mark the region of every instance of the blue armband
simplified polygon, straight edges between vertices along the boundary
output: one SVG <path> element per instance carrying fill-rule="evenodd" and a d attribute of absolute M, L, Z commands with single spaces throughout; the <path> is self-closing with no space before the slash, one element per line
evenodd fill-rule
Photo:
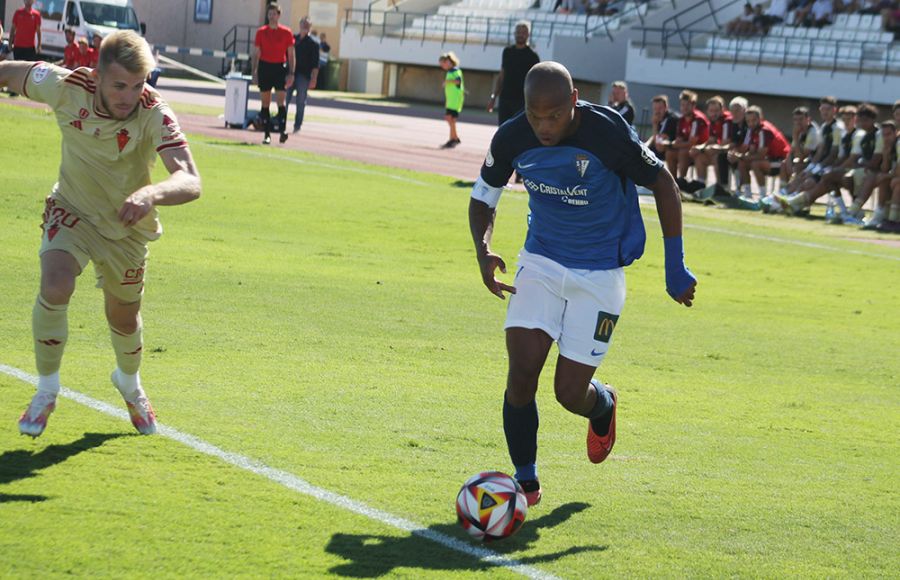
<path fill-rule="evenodd" d="M 684 293 L 690 286 L 696 282 L 696 278 L 684 264 L 684 259 L 683 240 L 681 236 L 664 238 L 665 258 L 665 268 L 666 286 L 667 292 L 672 298 L 676 299 Z"/>

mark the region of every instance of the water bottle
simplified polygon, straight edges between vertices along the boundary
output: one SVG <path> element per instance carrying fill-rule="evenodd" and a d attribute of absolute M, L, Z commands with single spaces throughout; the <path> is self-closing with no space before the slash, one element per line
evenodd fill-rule
<path fill-rule="evenodd" d="M 831 193 L 828 196 L 826 208 L 825 213 L 825 220 L 829 221 L 833 219 L 835 215 L 835 206 L 834 197 Z"/>

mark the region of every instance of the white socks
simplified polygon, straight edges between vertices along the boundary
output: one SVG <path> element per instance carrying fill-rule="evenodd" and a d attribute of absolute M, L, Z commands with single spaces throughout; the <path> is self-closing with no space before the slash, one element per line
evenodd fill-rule
<path fill-rule="evenodd" d="M 123 372 L 119 367 L 114 372 L 114 384 L 120 392 L 125 400 L 129 402 L 134 402 L 138 394 L 140 387 L 140 376 L 139 372 L 132 375 Z"/>
<path fill-rule="evenodd" d="M 38 382 L 37 391 L 51 394 L 55 396 L 58 395 L 60 388 L 60 381 L 59 370 L 49 375 L 39 375 Z"/>

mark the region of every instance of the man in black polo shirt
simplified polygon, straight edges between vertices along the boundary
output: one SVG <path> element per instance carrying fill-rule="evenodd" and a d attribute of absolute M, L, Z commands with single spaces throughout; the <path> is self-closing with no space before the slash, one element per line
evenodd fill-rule
<path fill-rule="evenodd" d="M 635 108 L 634 103 L 629 100 L 627 85 L 624 81 L 615 81 L 612 85 L 611 93 L 608 102 L 609 106 L 616 110 L 625 120 L 630 125 L 634 126 Z"/>
<path fill-rule="evenodd" d="M 293 128 L 293 134 L 299 133 L 303 120 L 307 101 L 308 91 L 316 88 L 319 69 L 320 47 L 318 43 L 310 34 L 311 22 L 308 17 L 303 17 L 299 23 L 299 34 L 295 36 L 295 42 L 294 46 L 296 66 L 296 72 L 293 85 L 289 86 L 287 98 L 287 106 L 289 106 L 295 90 L 297 96 L 295 118 Z"/>
<path fill-rule="evenodd" d="M 508 46 L 503 50 L 501 68 L 487 107 L 488 112 L 493 112 L 496 101 L 499 96 L 498 124 L 502 125 L 506 121 L 524 109 L 524 87 L 526 75 L 531 68 L 540 61 L 540 57 L 528 44 L 530 32 L 530 24 L 525 21 L 521 21 L 516 24 L 514 36 L 516 44 Z"/>
<path fill-rule="evenodd" d="M 654 97 L 651 102 L 652 112 L 652 121 L 653 133 L 645 143 L 649 150 L 655 154 L 660 160 L 665 161 L 666 151 L 676 139 L 680 116 L 668 109 L 668 98 L 666 94 L 661 94 Z"/>

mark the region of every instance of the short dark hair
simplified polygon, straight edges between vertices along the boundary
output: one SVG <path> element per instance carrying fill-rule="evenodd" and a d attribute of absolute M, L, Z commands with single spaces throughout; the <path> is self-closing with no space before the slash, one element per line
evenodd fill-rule
<path fill-rule="evenodd" d="M 706 100 L 706 104 L 707 108 L 710 104 L 715 103 L 719 105 L 724 111 L 725 107 L 725 103 L 723 97 L 719 96 L 720 95 L 716 95 Z"/>
<path fill-rule="evenodd" d="M 856 116 L 857 112 L 857 107 L 853 105 L 843 105 L 839 110 L 839 114 L 843 115 L 848 114 Z"/>
<path fill-rule="evenodd" d="M 274 9 L 280 15 L 282 12 L 280 5 L 274 2 L 271 2 L 267 4 L 266 9 L 266 14 L 270 10 Z"/>
<path fill-rule="evenodd" d="M 896 124 L 893 119 L 889 120 L 886 120 L 881 123 L 881 127 L 884 128 L 889 127 L 895 131 L 895 133 L 897 129 Z"/>
<path fill-rule="evenodd" d="M 861 103 L 857 108 L 857 116 L 869 118 L 875 120 L 878 116 L 877 108 L 873 105 L 866 103 Z"/>
<path fill-rule="evenodd" d="M 803 106 L 798 106 L 800 107 L 796 107 L 793 111 L 793 115 L 802 115 L 806 117 L 809 117 L 809 110 L 808 108 Z"/>
<path fill-rule="evenodd" d="M 667 95 L 663 94 L 658 95 L 653 97 L 651 102 L 658 102 L 662 103 L 668 107 L 668 99 Z"/>
<path fill-rule="evenodd" d="M 764 118 L 762 109 L 760 106 L 756 105 L 752 105 L 746 109 L 746 114 L 755 114 L 761 118 L 761 119 Z"/>
<path fill-rule="evenodd" d="M 832 96 L 825 96 L 820 99 L 820 104 L 825 104 L 833 106 L 837 106 L 837 101 L 836 97 Z"/>

